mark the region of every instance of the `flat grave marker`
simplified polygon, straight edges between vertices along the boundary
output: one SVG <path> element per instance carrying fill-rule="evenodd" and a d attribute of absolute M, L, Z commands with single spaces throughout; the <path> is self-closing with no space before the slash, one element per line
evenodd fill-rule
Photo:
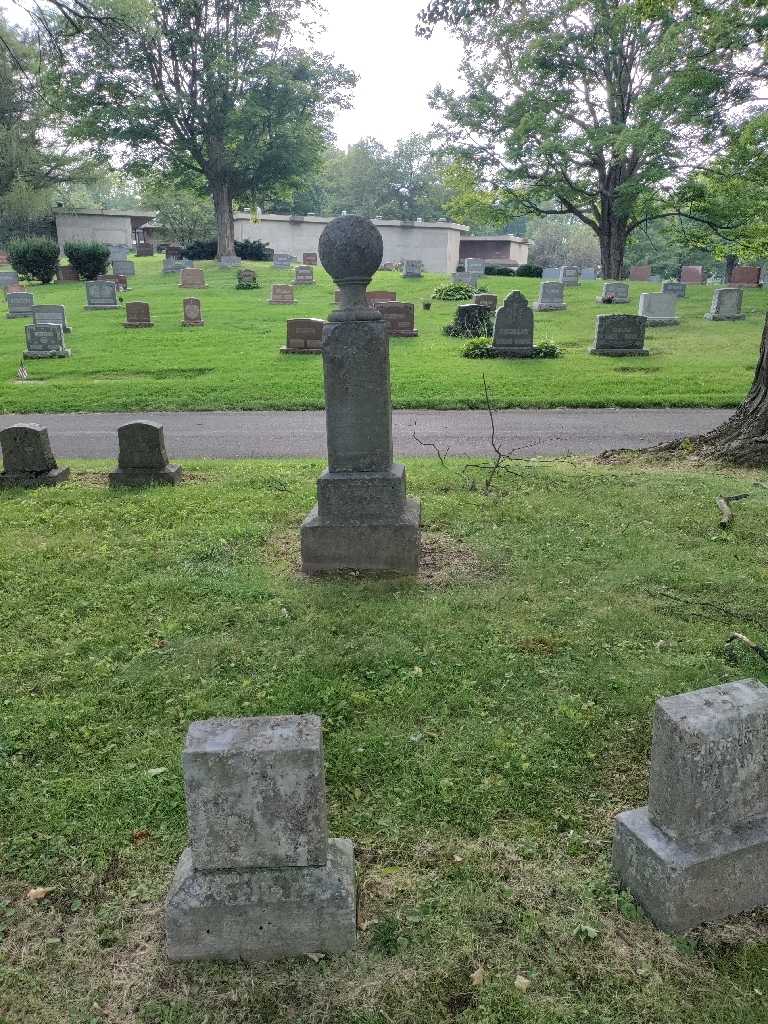
<path fill-rule="evenodd" d="M 270 304 L 277 304 L 282 305 L 295 304 L 294 294 L 292 285 L 280 284 L 273 284 L 271 288 Z"/>
<path fill-rule="evenodd" d="M 611 315 L 599 315 L 596 319 L 596 331 L 593 346 L 588 353 L 598 356 L 616 357 L 621 356 L 649 356 L 649 352 L 645 347 L 646 317 L 627 314 L 615 314 Z"/>
<path fill-rule="evenodd" d="M 86 281 L 86 310 L 97 310 L 118 309 L 117 286 L 115 282 L 94 280 L 96 281 Z"/>

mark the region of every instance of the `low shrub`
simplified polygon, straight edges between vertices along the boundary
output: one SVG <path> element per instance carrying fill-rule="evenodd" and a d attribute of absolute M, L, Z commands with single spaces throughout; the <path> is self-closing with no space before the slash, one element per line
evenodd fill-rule
<path fill-rule="evenodd" d="M 80 276 L 86 280 L 95 280 L 98 276 L 106 273 L 110 259 L 110 250 L 106 245 L 96 242 L 73 241 L 64 244 L 64 251 L 70 263 L 76 270 Z"/>
<path fill-rule="evenodd" d="M 8 245 L 8 257 L 11 265 L 17 274 L 36 279 L 43 284 L 49 284 L 55 276 L 60 254 L 58 245 L 53 239 L 40 236 L 33 236 L 14 240 Z"/>
<path fill-rule="evenodd" d="M 183 249 L 182 254 L 182 258 L 190 260 L 211 260 L 215 259 L 218 247 L 218 242 L 215 239 L 211 240 L 195 240 Z"/>
<path fill-rule="evenodd" d="M 533 264 L 527 263 L 518 267 L 515 276 L 535 278 L 541 278 L 543 274 L 543 267 Z"/>
<path fill-rule="evenodd" d="M 431 296 L 432 300 L 453 301 L 459 301 L 468 300 L 473 297 L 473 292 L 471 287 L 462 283 L 456 283 L 451 285 L 436 287 Z"/>
<path fill-rule="evenodd" d="M 268 261 L 272 259 L 274 252 L 267 244 L 259 240 L 235 241 L 235 247 L 236 255 L 243 259 L 253 261 Z"/>
<path fill-rule="evenodd" d="M 485 274 L 489 276 L 515 276 L 517 270 L 513 267 L 505 266 L 499 266 L 487 265 L 485 269 Z"/>
<path fill-rule="evenodd" d="M 261 288 L 259 281 L 255 278 L 245 278 L 238 277 L 237 281 L 235 286 L 237 290 L 251 290 Z"/>
<path fill-rule="evenodd" d="M 534 347 L 533 354 L 533 358 L 557 358 L 562 356 L 563 354 L 562 350 L 556 345 L 550 342 L 544 342 Z"/>
<path fill-rule="evenodd" d="M 491 339 L 478 337 L 469 339 L 461 348 L 461 355 L 466 358 L 480 359 L 481 358 L 497 358 L 498 352 L 494 347 Z"/>
<path fill-rule="evenodd" d="M 235 254 L 242 259 L 254 261 L 266 261 L 272 258 L 273 252 L 267 245 L 259 240 L 234 241 Z M 218 247 L 218 243 L 216 239 L 210 240 L 196 240 L 185 247 L 182 254 L 183 258 L 193 260 L 212 260 L 216 258 Z"/>
<path fill-rule="evenodd" d="M 452 321 L 443 328 L 443 333 L 448 336 L 453 337 L 478 338 L 488 338 L 492 335 L 493 325 L 493 314 L 487 307 L 478 306 L 470 313 L 466 312 L 462 314 L 463 318 L 460 322 L 458 312 Z"/>

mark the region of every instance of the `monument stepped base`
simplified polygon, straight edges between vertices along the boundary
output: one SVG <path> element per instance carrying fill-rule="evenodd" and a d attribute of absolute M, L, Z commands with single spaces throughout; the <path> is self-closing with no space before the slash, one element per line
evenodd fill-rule
<path fill-rule="evenodd" d="M 109 486 L 144 486 L 152 484 L 161 484 L 174 485 L 180 482 L 182 477 L 182 466 L 170 464 L 159 470 L 141 469 L 132 470 L 119 468 L 109 473 Z"/>
<path fill-rule="evenodd" d="M 397 522 L 376 523 L 368 521 L 359 523 L 341 523 L 321 520 L 316 504 L 301 526 L 302 570 L 309 575 L 332 574 L 349 570 L 364 573 L 389 573 L 414 576 L 418 571 L 420 550 L 421 501 L 414 498 L 406 498 L 403 512 Z"/>
<path fill-rule="evenodd" d="M 70 479 L 70 467 L 61 467 L 37 474 L 16 474 L 0 472 L 0 487 L 25 487 L 29 488 L 41 486 L 53 486 L 66 481 Z"/>

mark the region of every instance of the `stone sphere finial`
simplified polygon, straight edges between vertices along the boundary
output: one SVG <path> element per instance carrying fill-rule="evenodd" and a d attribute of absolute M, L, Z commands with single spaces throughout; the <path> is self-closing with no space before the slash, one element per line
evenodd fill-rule
<path fill-rule="evenodd" d="M 379 232 L 369 219 L 357 216 L 343 216 L 335 219 L 324 229 L 319 241 L 319 256 L 323 266 L 339 286 L 349 283 L 368 283 L 380 265 L 383 257 L 383 241 Z"/>

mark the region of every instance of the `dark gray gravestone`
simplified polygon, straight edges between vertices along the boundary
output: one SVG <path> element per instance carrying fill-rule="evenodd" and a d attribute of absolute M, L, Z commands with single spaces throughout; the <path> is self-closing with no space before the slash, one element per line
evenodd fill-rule
<path fill-rule="evenodd" d="M 716 321 L 733 321 L 746 319 L 742 309 L 743 290 L 738 287 L 725 287 L 714 290 L 710 311 L 705 315 L 705 319 Z"/>
<path fill-rule="evenodd" d="M 118 441 L 119 445 L 118 468 L 109 475 L 110 485 L 141 486 L 154 483 L 174 485 L 181 480 L 181 466 L 169 464 L 165 448 L 163 426 L 150 421 L 134 421 L 118 428 Z"/>
<path fill-rule="evenodd" d="M 531 357 L 534 351 L 533 340 L 533 330 L 534 322 L 533 313 L 524 295 L 518 291 L 513 291 L 505 299 L 503 306 L 496 312 L 493 333 L 493 349 L 500 356 L 515 358 Z"/>
<path fill-rule="evenodd" d="M 536 311 L 554 311 L 565 310 L 567 307 L 564 298 L 564 285 L 558 281 L 543 281 L 540 286 L 538 301 L 531 307 Z"/>
<path fill-rule="evenodd" d="M 475 293 L 472 300 L 474 304 L 483 306 L 493 312 L 496 310 L 498 301 L 497 296 L 492 293 Z"/>
<path fill-rule="evenodd" d="M 286 321 L 286 329 L 287 333 L 286 345 L 280 349 L 284 354 L 321 354 L 323 330 L 326 325 L 324 320 L 317 318 L 293 318 Z"/>
<path fill-rule="evenodd" d="M 295 268 L 295 276 L 293 284 L 296 285 L 313 285 L 314 283 L 313 267 L 301 265 Z"/>
<path fill-rule="evenodd" d="M 422 261 L 415 259 L 404 259 L 402 262 L 402 276 L 405 278 L 420 278 L 422 275 Z"/>
<path fill-rule="evenodd" d="M 24 359 L 63 358 L 71 356 L 71 349 L 64 347 L 64 334 L 61 326 L 57 324 L 44 323 L 42 324 L 29 324 L 25 326 L 26 348 Z"/>
<path fill-rule="evenodd" d="M 581 280 L 596 280 L 597 275 L 593 267 L 581 267 L 580 270 L 580 276 Z"/>
<path fill-rule="evenodd" d="M 768 689 L 755 679 L 745 679 L 656 701 L 651 756 L 649 805 L 617 815 L 613 858 L 622 886 L 628 889 L 658 927 L 667 932 L 684 932 L 704 922 L 714 922 L 768 903 Z"/>
<path fill-rule="evenodd" d="M 0 431 L 0 446 L 3 458 L 3 471 L 0 475 L 0 486 L 5 487 L 16 486 L 29 487 L 54 485 L 69 479 L 70 471 L 68 467 L 59 468 L 53 455 L 47 430 L 34 423 L 18 423 Z"/>
<path fill-rule="evenodd" d="M 648 356 L 649 352 L 644 346 L 645 340 L 646 318 L 642 316 L 619 314 L 615 315 L 602 315 L 597 317 L 594 346 L 589 350 L 590 354 L 608 356 Z"/>
<path fill-rule="evenodd" d="M 218 258 L 218 262 L 221 269 L 227 269 L 240 267 L 242 261 L 241 257 L 236 256 L 223 256 Z"/>
<path fill-rule="evenodd" d="M 665 293 L 672 293 L 678 300 L 686 297 L 687 287 L 685 283 L 673 281 L 665 281 L 662 286 L 662 291 Z"/>
<path fill-rule="evenodd" d="M 116 259 L 111 260 L 114 275 L 121 275 L 125 277 L 134 276 L 135 274 L 135 265 L 131 260 L 125 259 Z"/>
<path fill-rule="evenodd" d="M 65 308 L 63 305 L 55 304 L 37 304 L 32 306 L 33 322 L 36 325 L 49 324 L 58 324 L 62 329 L 64 333 L 71 333 L 71 328 L 67 325 Z"/>
<path fill-rule="evenodd" d="M 155 255 L 155 248 L 153 243 L 147 242 L 139 242 L 136 246 L 136 257 L 147 257 Z"/>
<path fill-rule="evenodd" d="M 381 313 L 385 321 L 387 332 L 390 337 L 418 337 L 418 332 L 415 328 L 414 304 L 392 301 L 375 301 L 372 307 Z"/>
<path fill-rule="evenodd" d="M 285 253 L 274 253 L 273 258 L 273 267 L 283 269 L 290 268 L 292 264 L 293 258 L 291 254 Z"/>
<path fill-rule="evenodd" d="M 59 266 L 56 273 L 58 283 L 68 283 L 79 282 L 80 278 L 79 274 L 74 266 L 68 265 Z"/>
<path fill-rule="evenodd" d="M 150 328 L 154 326 L 150 314 L 150 308 L 148 304 L 144 302 L 131 302 L 126 304 L 125 308 L 126 312 L 126 320 L 123 325 L 125 328 Z"/>
<path fill-rule="evenodd" d="M 382 259 L 382 236 L 368 219 L 347 215 L 331 222 L 322 233 L 319 248 L 321 262 L 341 290 L 341 308 L 333 311 L 323 334 L 323 349 L 328 467 L 318 481 L 318 502 L 301 526 L 302 569 L 309 574 L 332 573 L 347 570 L 369 573 L 416 574 L 420 551 L 420 501 L 406 497 L 405 467 L 393 463 L 388 333 L 381 313 L 367 305 L 365 290 Z"/>
<path fill-rule="evenodd" d="M 86 281 L 86 296 L 87 302 L 84 308 L 87 310 L 98 310 L 119 309 L 119 304 L 117 294 L 117 287 L 115 283 L 110 281 Z"/>
<path fill-rule="evenodd" d="M 34 297 L 31 292 L 9 292 L 6 297 L 8 306 L 8 312 L 5 317 L 9 319 L 18 318 L 29 317 L 33 316 Z"/>
<path fill-rule="evenodd" d="M 313 715 L 208 720 L 195 722 L 189 728 L 182 760 L 187 807 L 189 844 L 179 860 L 166 905 L 167 952 L 170 959 L 267 960 L 304 954 L 342 952 L 354 946 L 356 937 L 355 871 L 352 841 L 328 837 L 321 719 Z"/>
<path fill-rule="evenodd" d="M 560 268 L 560 273 L 559 277 L 560 283 L 567 287 L 578 286 L 580 283 L 580 268 L 576 266 L 564 266 Z"/>
<path fill-rule="evenodd" d="M 10 270 L 11 271 L 0 271 L 0 288 L 4 288 L 11 284 L 19 284 L 18 274 L 14 271 Z"/>
<path fill-rule="evenodd" d="M 544 267 L 542 274 L 542 281 L 555 281 L 559 282 L 560 278 L 560 268 L 556 267 Z"/>
<path fill-rule="evenodd" d="M 452 282 L 455 284 L 466 284 L 474 291 L 481 276 L 477 273 L 459 272 L 452 273 Z"/>

